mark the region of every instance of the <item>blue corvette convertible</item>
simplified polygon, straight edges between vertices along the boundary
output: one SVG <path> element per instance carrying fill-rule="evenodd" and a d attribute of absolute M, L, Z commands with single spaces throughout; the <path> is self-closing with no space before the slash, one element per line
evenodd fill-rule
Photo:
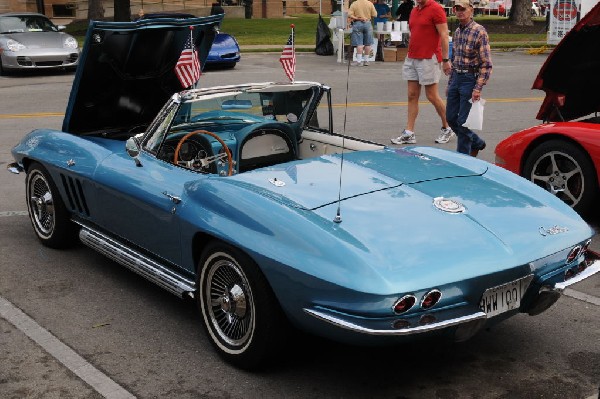
<path fill-rule="evenodd" d="M 278 354 L 286 343 L 287 329 L 293 327 L 336 340 L 360 344 L 394 344 L 419 336 L 442 336 L 465 341 L 483 327 L 519 313 L 538 314 L 554 304 L 564 288 L 600 271 L 598 256 L 588 249 L 593 231 L 571 208 L 549 193 L 517 175 L 480 160 L 432 147 L 394 148 L 334 133 L 331 88 L 317 82 L 257 83 L 177 91 L 179 83 L 172 69 L 192 26 L 204 61 L 221 17 L 135 23 L 93 22 L 90 27 L 61 130 L 39 129 L 28 134 L 14 148 L 10 171 L 26 173 L 26 200 L 33 230 L 43 245 L 58 249 L 79 241 L 179 296 L 189 296 L 196 300 L 207 335 L 221 357 L 241 368 L 254 369 Z"/>

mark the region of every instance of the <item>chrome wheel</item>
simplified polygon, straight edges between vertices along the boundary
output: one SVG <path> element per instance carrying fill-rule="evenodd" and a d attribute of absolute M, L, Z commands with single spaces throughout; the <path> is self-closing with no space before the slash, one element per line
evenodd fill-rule
<path fill-rule="evenodd" d="M 207 260 L 211 264 L 206 272 L 205 283 L 204 300 L 207 305 L 206 309 L 208 318 L 214 332 L 220 341 L 224 343 L 223 349 L 234 352 L 242 349 L 251 339 L 254 329 L 254 321 L 255 308 L 250 285 L 246 276 L 234 259 L 225 253 L 216 253 Z"/>
<path fill-rule="evenodd" d="M 55 227 L 55 212 L 53 199 L 49 184 L 44 175 L 40 172 L 36 170 L 31 174 L 27 187 L 27 192 L 29 213 L 37 233 L 41 236 L 48 237 L 52 235 Z"/>
<path fill-rule="evenodd" d="M 530 180 L 558 197 L 572 207 L 575 207 L 580 201 L 585 191 L 585 182 L 582 169 L 577 160 L 568 154 L 560 151 L 552 151 L 545 154 L 534 163 L 530 176 Z"/>
<path fill-rule="evenodd" d="M 553 139 L 534 145 L 523 164 L 522 176 L 553 194 L 580 213 L 585 214 L 596 208 L 596 200 L 598 193 L 598 180 L 594 164 L 586 150 L 577 143 L 564 139 Z"/>
<path fill-rule="evenodd" d="M 77 240 L 78 227 L 71 220 L 71 216 L 65 206 L 59 194 L 58 189 L 52 180 L 47 170 L 40 163 L 33 163 L 27 168 L 26 187 L 26 200 L 30 219 L 37 237 L 45 245 L 52 248 L 65 248 L 74 244 Z"/>
<path fill-rule="evenodd" d="M 199 262 L 197 280 L 198 292 L 197 299 L 199 308 L 202 314 L 203 325 L 211 342 L 221 357 L 236 366 L 244 369 L 253 370 L 261 367 L 280 354 L 288 335 L 288 324 L 271 287 L 257 264 L 244 252 L 228 244 L 215 240 L 207 244 Z"/>

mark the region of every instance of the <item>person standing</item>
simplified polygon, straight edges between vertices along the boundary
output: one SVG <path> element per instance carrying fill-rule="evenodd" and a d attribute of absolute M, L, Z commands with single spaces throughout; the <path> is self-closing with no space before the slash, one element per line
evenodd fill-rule
<path fill-rule="evenodd" d="M 434 0 L 417 0 L 417 6 L 412 9 L 409 19 L 410 38 L 407 57 L 404 62 L 402 73 L 404 78 L 408 83 L 408 114 L 406 127 L 400 136 L 390 139 L 393 144 L 411 144 L 416 143 L 414 127 L 419 110 L 418 103 L 422 86 L 425 86 L 426 97 L 434 107 L 441 120 L 442 127 L 439 136 L 435 141 L 439 143 L 447 143 L 454 135 L 447 122 L 444 103 L 438 92 L 438 85 L 442 68 L 445 74 L 450 72 L 450 65 L 448 57 L 449 49 L 449 39 L 446 14 L 442 6 Z"/>
<path fill-rule="evenodd" d="M 356 66 L 369 66 L 368 58 L 371 51 L 371 47 L 373 43 L 373 28 L 371 23 L 371 19 L 377 17 L 377 12 L 372 2 L 368 0 L 355 0 L 350 6 L 348 12 L 348 17 L 352 23 L 351 42 L 352 46 L 357 48 L 356 61 L 353 65 Z"/>
<path fill-rule="evenodd" d="M 486 142 L 470 129 L 463 126 L 467 118 L 473 102 L 480 101 L 483 87 L 489 79 L 492 71 L 492 61 L 488 34 L 484 27 L 473 20 L 474 7 L 470 0 L 455 0 L 454 11 L 459 22 L 458 26 L 453 37 L 453 57 L 450 76 L 448 83 L 446 113 L 447 120 L 457 136 L 457 151 L 464 154 L 475 156 L 486 147 Z"/>
<path fill-rule="evenodd" d="M 374 23 L 382 22 L 384 23 L 388 21 L 391 16 L 391 12 L 390 8 L 386 3 L 385 5 L 384 0 L 376 0 L 376 2 L 374 6 L 377 12 L 377 16 L 374 19 Z"/>
<path fill-rule="evenodd" d="M 410 14 L 414 6 L 413 0 L 402 0 L 402 2 L 398 7 L 396 11 L 397 20 L 400 21 L 408 21 L 409 19 Z"/>

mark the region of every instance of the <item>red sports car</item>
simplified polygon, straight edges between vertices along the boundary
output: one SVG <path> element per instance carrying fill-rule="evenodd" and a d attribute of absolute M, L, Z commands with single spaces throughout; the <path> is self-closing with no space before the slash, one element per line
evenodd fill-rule
<path fill-rule="evenodd" d="M 545 123 L 516 133 L 499 143 L 495 150 L 496 158 L 495 163 L 524 177 L 554 194 L 583 215 L 598 207 L 600 172 L 600 96 L 600 52 L 598 48 L 600 41 L 600 2 L 574 26 L 548 57 L 533 84 L 533 88 L 546 91 L 546 96 L 536 117 Z"/>

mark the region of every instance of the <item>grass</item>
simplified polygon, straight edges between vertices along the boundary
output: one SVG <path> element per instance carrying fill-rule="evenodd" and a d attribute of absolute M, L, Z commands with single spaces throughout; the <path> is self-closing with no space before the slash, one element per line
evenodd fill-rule
<path fill-rule="evenodd" d="M 233 35 L 238 41 L 241 46 L 248 45 L 276 45 L 283 46 L 290 33 L 290 25 L 295 24 L 295 44 L 300 45 L 314 45 L 316 41 L 316 34 L 318 19 L 318 15 L 310 14 L 303 14 L 284 18 L 254 19 L 245 19 L 225 18 L 222 24 L 222 31 Z M 492 47 L 509 47 L 540 46 L 546 43 L 546 34 L 521 34 L 491 33 L 490 40 Z M 81 45 L 84 39 L 88 21 L 77 21 L 67 26 L 67 32 L 75 36 Z M 476 19 L 483 24 L 490 23 L 502 23 L 505 18 L 496 16 L 483 16 Z M 456 23 L 455 18 L 450 16 L 448 24 Z M 324 16 L 325 22 L 329 23 L 329 16 Z"/>

